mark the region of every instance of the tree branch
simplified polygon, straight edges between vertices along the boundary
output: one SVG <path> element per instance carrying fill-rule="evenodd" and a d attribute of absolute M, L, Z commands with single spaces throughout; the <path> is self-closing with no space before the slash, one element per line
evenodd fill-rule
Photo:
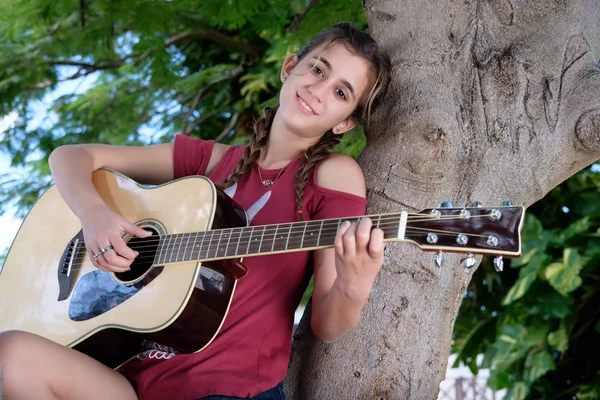
<path fill-rule="evenodd" d="M 311 2 L 304 11 L 295 18 L 288 29 L 288 33 L 291 33 L 296 30 L 302 21 L 305 16 L 316 6 L 319 1 L 320 0 L 312 0 Z"/>
<path fill-rule="evenodd" d="M 227 136 L 231 130 L 235 125 L 240 115 L 240 112 L 236 112 L 231 118 L 229 123 L 225 129 L 219 134 L 215 140 L 215 142 L 219 142 Z"/>
<path fill-rule="evenodd" d="M 165 41 L 165 46 L 168 46 L 184 42 L 188 42 L 192 40 L 211 40 L 224 46 L 233 48 L 247 54 L 258 57 L 262 54 L 259 51 L 250 45 L 250 44 L 238 41 L 214 30 L 202 31 L 182 34 Z"/>

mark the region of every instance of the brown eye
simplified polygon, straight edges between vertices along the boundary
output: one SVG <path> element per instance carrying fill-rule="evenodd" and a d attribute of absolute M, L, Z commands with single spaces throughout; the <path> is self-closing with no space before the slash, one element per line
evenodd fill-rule
<path fill-rule="evenodd" d="M 313 67 L 313 72 L 314 72 L 320 76 L 323 77 L 324 75 L 323 71 L 318 67 L 316 66 Z"/>
<path fill-rule="evenodd" d="M 346 100 L 346 96 L 344 92 L 342 90 L 338 89 L 336 89 L 336 93 L 338 96 L 344 100 Z"/>

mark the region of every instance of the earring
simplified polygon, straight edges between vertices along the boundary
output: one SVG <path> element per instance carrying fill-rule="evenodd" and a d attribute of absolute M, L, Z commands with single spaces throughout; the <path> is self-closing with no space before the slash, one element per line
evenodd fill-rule
<path fill-rule="evenodd" d="M 286 81 L 287 77 L 287 75 L 284 75 L 282 79 L 284 81 Z"/>
<path fill-rule="evenodd" d="M 335 131 L 335 133 L 339 133 L 340 129 L 339 131 L 339 128 L 336 128 Z"/>

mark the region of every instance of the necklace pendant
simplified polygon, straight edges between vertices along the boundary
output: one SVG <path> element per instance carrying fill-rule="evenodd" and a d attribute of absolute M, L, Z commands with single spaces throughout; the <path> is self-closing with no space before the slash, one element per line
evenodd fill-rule
<path fill-rule="evenodd" d="M 275 182 L 269 179 L 264 179 L 266 180 L 262 180 L 262 182 L 263 186 L 268 187 L 272 186 L 274 183 Z"/>

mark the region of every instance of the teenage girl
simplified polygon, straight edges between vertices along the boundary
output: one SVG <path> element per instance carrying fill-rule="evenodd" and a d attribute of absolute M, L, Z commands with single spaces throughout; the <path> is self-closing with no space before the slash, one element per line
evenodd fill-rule
<path fill-rule="evenodd" d="M 69 206 L 80 219 L 89 256 L 96 267 L 104 271 L 125 272 L 138 254 L 122 238 L 126 232 L 144 238 L 150 234 L 106 207 L 92 184 L 91 173 L 102 167 L 114 169 L 141 183 L 159 184 L 190 175 L 206 175 L 247 211 L 252 225 L 258 225 L 363 215 L 366 207 L 365 181 L 361 169 L 351 157 L 329 153 L 341 136 L 358 124 L 368 125 L 369 115 L 381 99 L 389 82 L 391 64 L 371 37 L 347 24 L 338 24 L 320 33 L 298 54 L 287 57 L 281 69 L 282 86 L 277 107 L 269 110 L 255 124 L 252 139 L 247 146 L 231 146 L 178 135 L 173 143 L 139 147 L 98 145 L 76 145 L 59 147 L 50 156 L 50 166 L 57 187 Z M 311 325 L 316 338 L 327 343 L 339 339 L 356 326 L 376 276 L 382 265 L 384 244 L 382 230 L 373 229 L 370 219 L 362 219 L 360 224 L 343 223 L 337 234 L 334 248 L 330 249 L 245 258 L 249 274 L 238 282 L 229 312 L 221 330 L 211 345 L 197 354 L 180 354 L 161 344 L 147 343 L 147 351 L 115 371 L 85 355 L 35 335 L 23 332 L 0 332 L 0 360 L 4 373 L 5 400 L 32 399 L 209 399 L 253 398 L 258 399 L 284 399 L 280 383 L 285 377 L 290 354 L 294 313 L 310 277 L 314 273 Z"/>

